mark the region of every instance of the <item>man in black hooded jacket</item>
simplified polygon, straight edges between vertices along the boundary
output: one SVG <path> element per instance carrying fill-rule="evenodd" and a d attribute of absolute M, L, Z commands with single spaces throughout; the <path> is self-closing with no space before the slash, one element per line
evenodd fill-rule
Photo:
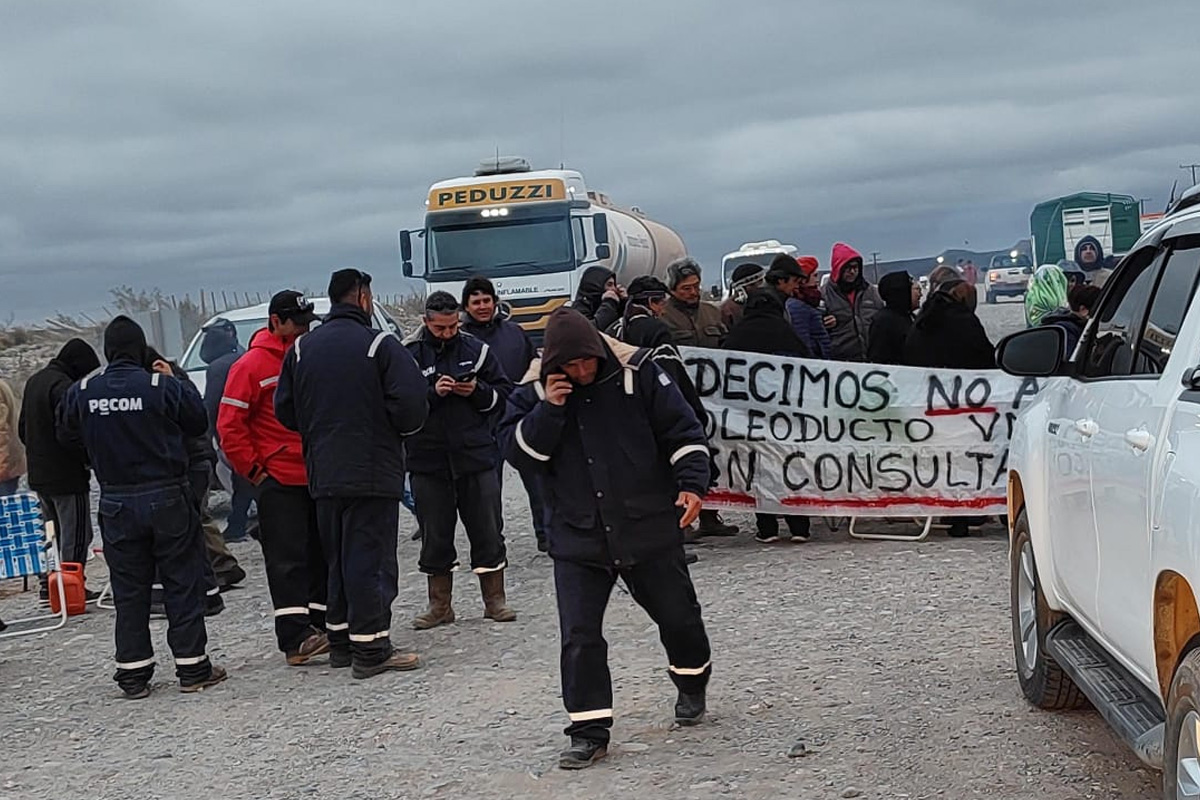
<path fill-rule="evenodd" d="M 615 273 L 605 267 L 595 266 L 587 268 L 581 277 L 572 307 L 591 320 L 599 331 L 607 330 L 622 314 L 626 301 L 626 290 L 617 283 Z M 513 381 L 519 380 L 521 376 L 509 376 Z"/>
<path fill-rule="evenodd" d="M 232 322 L 223 318 L 217 318 L 202 329 L 204 337 L 201 343 L 200 357 L 207 364 L 204 400 L 210 423 L 208 436 L 214 437 L 221 403 L 230 370 L 234 362 L 245 353 L 245 348 L 238 341 L 236 328 Z M 231 507 L 223 537 L 226 542 L 235 542 L 245 540 L 250 506 L 256 499 L 257 489 L 247 480 L 230 469 Z M 210 538 L 207 545 L 221 563 L 228 564 L 228 548 L 218 544 Z"/>
<path fill-rule="evenodd" d="M 898 271 L 885 274 L 878 283 L 878 290 L 886 306 L 876 313 L 872 320 L 868 340 L 867 361 L 875 364 L 901 365 L 905 363 L 905 343 L 912 326 L 914 310 L 919 307 L 921 294 L 919 283 L 915 282 L 907 272 Z"/>
<path fill-rule="evenodd" d="M 674 719 L 681 725 L 697 725 L 705 714 L 705 692 L 711 671 L 709 645 L 698 600 L 684 560 L 682 531 L 697 517 L 710 479 L 709 452 L 703 428 L 669 377 L 655 366 L 644 348 L 619 356 L 587 319 L 571 308 L 558 309 L 550 316 L 538 377 L 514 391 L 500 429 L 500 445 L 514 467 L 537 470 L 547 491 L 547 534 L 555 571 L 556 595 L 562 634 L 561 666 L 564 703 L 570 719 L 571 746 L 560 755 L 560 768 L 584 769 L 606 754 L 613 717 L 613 696 L 602 623 L 609 596 L 618 577 L 657 624 L 669 659 L 669 673 L 678 690 Z"/>
<path fill-rule="evenodd" d="M 148 350 L 143 330 L 130 318 L 118 315 L 105 330 L 104 346 L 108 367 L 72 385 L 61 404 L 58 436 L 62 444 L 85 447 L 101 488 L 99 516 L 116 613 L 116 682 L 131 700 L 148 696 L 155 663 L 149 625 L 151 591 L 156 568 L 163 581 L 169 625 L 167 637 L 183 692 L 197 692 L 226 679 L 225 669 L 212 664 L 206 652 L 204 556 L 199 516 L 188 482 L 189 461 L 187 439 L 205 434 L 208 424 L 203 402 L 196 388 L 173 377 L 169 366 L 160 364 L 152 373 L 145 368 Z"/>
<path fill-rule="evenodd" d="M 81 339 L 76 338 L 68 341 L 46 367 L 31 376 L 25 386 L 18 424 L 18 436 L 26 447 L 29 486 L 39 497 L 45 521 L 55 523 L 63 562 L 85 563 L 93 536 L 90 499 L 90 471 L 83 447 L 62 445 L 56 436 L 56 414 L 59 406 L 71 384 L 100 368 L 100 361 L 92 347 Z"/>

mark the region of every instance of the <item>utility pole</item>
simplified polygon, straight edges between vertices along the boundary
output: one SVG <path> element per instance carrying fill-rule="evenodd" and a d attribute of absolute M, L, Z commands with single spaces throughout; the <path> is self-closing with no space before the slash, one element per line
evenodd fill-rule
<path fill-rule="evenodd" d="M 1191 174 L 1193 186 L 1197 184 L 1197 169 L 1200 169 L 1200 164 L 1193 163 L 1193 164 L 1180 165 L 1180 170 L 1189 170 Z"/>
<path fill-rule="evenodd" d="M 871 254 L 874 278 L 875 283 L 878 284 L 879 278 L 877 262 L 880 254 L 878 251 L 873 251 Z"/>
<path fill-rule="evenodd" d="M 1145 203 L 1153 199 L 1145 196 L 1144 198 L 1138 198 L 1139 208 L 1139 212 L 1141 216 L 1145 216 Z"/>

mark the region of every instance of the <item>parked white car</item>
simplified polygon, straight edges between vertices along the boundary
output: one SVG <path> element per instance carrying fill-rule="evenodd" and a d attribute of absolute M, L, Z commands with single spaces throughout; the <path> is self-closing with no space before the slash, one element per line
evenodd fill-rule
<path fill-rule="evenodd" d="M 1146 764 L 1163 768 L 1164 798 L 1200 797 L 1200 532 L 1200 302 L 1195 295 L 1200 277 L 1200 204 L 1173 212 L 1147 232 L 1112 274 L 1076 350 L 1066 357 L 1063 330 L 1054 326 L 1030 329 L 1007 337 L 998 348 L 999 363 L 1010 374 L 1037 378 L 1043 386 L 1016 420 L 1009 460 L 1011 611 L 1016 667 L 1022 691 L 1031 703 L 1046 709 L 1074 708 L 1091 703 Z"/>
<path fill-rule="evenodd" d="M 237 340 L 242 347 L 248 347 L 254 333 L 267 325 L 269 303 L 262 304 L 226 311 L 211 317 L 202 327 L 206 327 L 218 319 L 226 319 L 234 324 L 237 334 Z M 203 395 L 205 389 L 207 365 L 200 356 L 201 344 L 204 334 L 202 329 L 195 335 L 179 361 L 181 367 L 188 373 L 191 380 Z M 380 330 L 390 331 L 400 336 L 402 332 L 396 322 L 376 303 L 374 307 L 374 326 Z M 309 298 L 314 306 L 315 313 L 323 317 L 331 310 L 331 302 L 326 298 Z"/>

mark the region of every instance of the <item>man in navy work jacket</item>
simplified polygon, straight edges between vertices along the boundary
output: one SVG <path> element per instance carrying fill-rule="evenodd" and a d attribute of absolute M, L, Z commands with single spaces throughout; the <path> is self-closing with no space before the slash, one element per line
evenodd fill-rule
<path fill-rule="evenodd" d="M 612 688 L 601 621 L 613 586 L 618 576 L 658 626 L 669 661 L 669 673 L 679 692 L 674 719 L 681 725 L 696 725 L 705 714 L 705 691 L 710 675 L 710 646 L 684 556 L 682 531 L 696 519 L 711 476 L 705 432 L 675 384 L 649 358 L 650 351 L 607 341 L 579 312 L 565 307 L 554 312 L 548 322 L 539 378 L 515 390 L 500 429 L 502 450 L 515 467 L 536 470 L 547 493 L 549 554 L 553 558 L 562 640 L 562 693 L 570 721 L 571 746 L 560 755 L 560 768 L 583 769 L 605 755 L 613 718 Z"/>
<path fill-rule="evenodd" d="M 143 330 L 130 318 L 118 315 L 107 327 L 103 343 L 109 366 L 71 386 L 63 400 L 59 437 L 66 444 L 82 442 L 101 488 L 98 514 L 115 605 L 116 681 L 129 699 L 146 698 L 155 665 L 149 626 L 151 590 L 157 568 L 163 587 L 169 627 L 167 634 L 182 692 L 195 692 L 225 680 L 226 670 L 212 664 L 206 652 L 205 599 L 205 559 L 199 509 L 189 485 L 188 439 L 206 434 L 208 421 L 202 399 L 195 387 L 172 376 L 169 366 L 160 361 L 153 373 L 146 370 L 147 344 Z"/>
<path fill-rule="evenodd" d="M 412 622 L 416 629 L 429 629 L 455 620 L 452 605 L 452 571 L 458 564 L 454 539 L 458 517 L 462 519 L 471 547 L 471 567 L 480 579 L 485 617 L 501 623 L 516 620 L 516 613 L 507 607 L 504 580 L 506 550 L 502 532 L 502 507 L 499 474 L 500 456 L 493 432 L 504 411 L 512 385 L 487 344 L 460 329 L 459 305 L 451 294 L 441 291 L 430 294 L 426 302 L 422 326 L 404 341 L 427 382 L 430 413 L 424 428 L 407 442 L 408 465 L 418 518 L 423 535 L 419 567 L 427 576 L 429 608 Z"/>
<path fill-rule="evenodd" d="M 393 334 L 371 329 L 373 302 L 369 275 L 353 268 L 334 271 L 328 289 L 333 306 L 322 325 L 298 338 L 285 356 L 274 399 L 276 418 L 285 427 L 301 435 L 310 492 L 315 501 L 318 528 L 329 571 L 326 623 L 332 667 L 353 666 L 353 678 L 368 678 L 390 670 L 414 670 L 419 664 L 416 654 L 395 651 L 390 638 L 391 605 L 398 593 L 397 535 L 405 469 L 403 438 L 420 430 L 428 414 L 425 382 L 412 358 Z"/>
<path fill-rule="evenodd" d="M 488 344 L 492 354 L 499 362 L 509 380 L 515 384 L 522 380 L 536 356 L 536 348 L 525 330 L 510 319 L 507 310 L 500 306 L 495 288 L 491 281 L 482 277 L 473 277 L 466 282 L 462 291 L 463 319 L 462 329 Z M 544 524 L 545 509 L 540 487 L 534 474 L 524 471 L 519 473 L 529 498 L 532 521 L 538 548 L 542 552 L 546 551 Z M 502 483 L 503 459 L 497 468 Z"/>

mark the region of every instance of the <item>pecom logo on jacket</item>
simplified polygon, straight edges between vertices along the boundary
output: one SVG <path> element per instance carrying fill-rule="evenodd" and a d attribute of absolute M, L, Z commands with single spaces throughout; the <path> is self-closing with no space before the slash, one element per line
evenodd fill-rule
<path fill-rule="evenodd" d="M 116 412 L 139 412 L 143 410 L 143 400 L 139 397 L 123 397 L 119 398 L 109 398 L 91 399 L 88 403 L 89 413 L 98 413 L 103 416 Z"/>

